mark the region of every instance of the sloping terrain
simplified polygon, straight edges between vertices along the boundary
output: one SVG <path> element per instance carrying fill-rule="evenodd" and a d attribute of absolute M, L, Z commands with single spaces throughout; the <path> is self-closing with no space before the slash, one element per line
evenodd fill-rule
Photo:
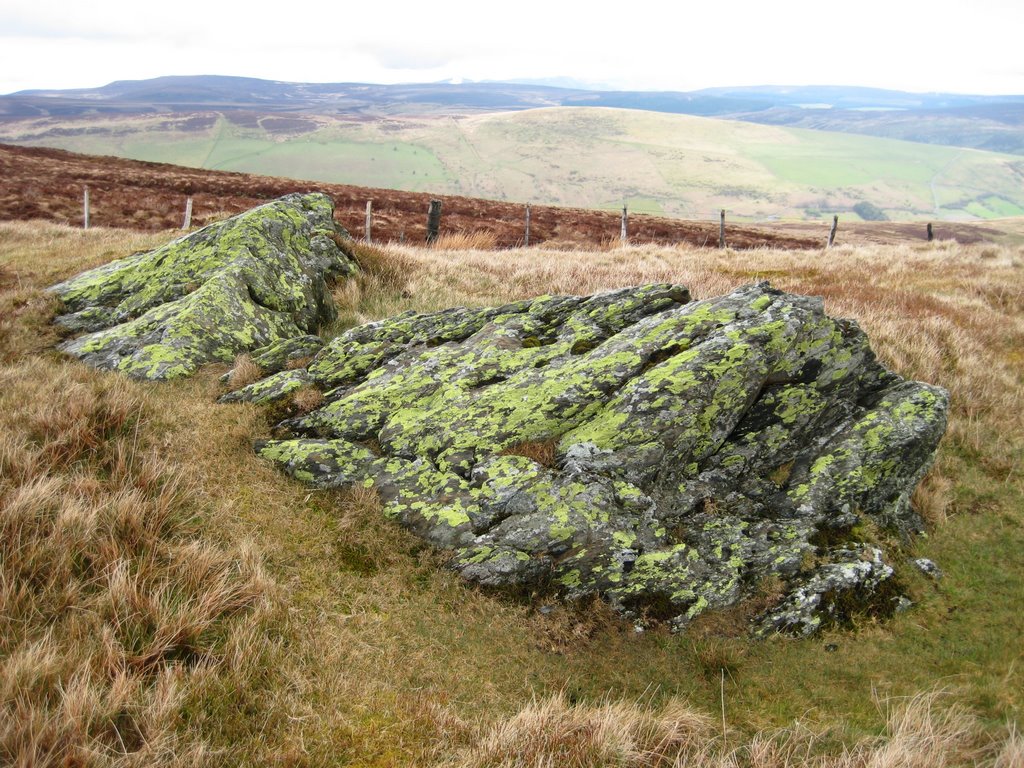
<path fill-rule="evenodd" d="M 179 114 L 97 115 L 0 124 L 0 141 L 201 167 L 302 179 L 540 204 L 615 210 L 625 203 L 636 212 L 698 220 L 712 218 L 724 207 L 737 220 L 762 221 L 779 218 L 827 221 L 835 213 L 858 220 L 866 203 L 877 216 L 893 219 L 973 220 L 1024 214 L 1024 160 L 1018 156 L 841 133 L 637 110 L 560 107 L 454 115 L 443 112 L 413 116 L 318 115 L 221 110 L 209 105 L 200 111 Z"/>
<path fill-rule="evenodd" d="M 171 165 L 75 154 L 58 150 L 0 145 L 0 220 L 42 219 L 79 226 L 82 221 L 83 186 L 90 187 L 91 226 L 155 230 L 181 227 L 187 195 L 194 198 L 192 225 L 201 226 L 291 192 L 322 191 L 335 200 L 337 221 L 356 237 L 364 232 L 366 200 L 373 200 L 372 239 L 378 241 L 424 243 L 430 194 L 283 179 L 245 174 L 200 170 Z M 441 233 L 484 233 L 497 248 L 522 244 L 526 209 L 522 205 L 456 196 L 443 196 Z M 546 242 L 594 247 L 620 239 L 620 215 L 610 212 L 533 205 L 531 212 L 530 245 Z M 685 243 L 699 246 L 718 244 L 718 223 L 685 221 L 653 216 L 631 216 L 630 237 L 633 242 Z M 727 238 L 730 248 L 782 247 L 819 247 L 826 232 L 817 237 L 774 233 L 762 228 L 729 225 Z"/>

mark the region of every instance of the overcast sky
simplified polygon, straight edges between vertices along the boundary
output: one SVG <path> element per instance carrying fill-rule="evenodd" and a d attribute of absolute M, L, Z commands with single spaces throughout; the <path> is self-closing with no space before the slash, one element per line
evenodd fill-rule
<path fill-rule="evenodd" d="M 99 86 L 114 80 L 193 74 L 239 75 L 290 81 L 380 83 L 566 77 L 597 85 L 628 89 L 685 90 L 716 86 L 767 84 L 830 84 L 969 93 L 1024 93 L 1024 0 L 861 0 L 847 3 L 800 0 L 744 0 L 665 3 L 537 0 L 497 3 L 474 1 L 347 0 L 284 2 L 228 2 L 187 0 L 153 3 L 137 0 L 0 0 L 0 94 L 31 88 L 50 89 Z"/>

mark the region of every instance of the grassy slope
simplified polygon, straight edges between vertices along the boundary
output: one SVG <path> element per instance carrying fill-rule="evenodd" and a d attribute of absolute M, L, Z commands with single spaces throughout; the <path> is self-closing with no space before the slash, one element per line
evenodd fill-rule
<path fill-rule="evenodd" d="M 177 727 L 221 749 L 228 763 L 409 765 L 463 756 L 470 764 L 486 764 L 499 729 L 516 712 L 510 751 L 517 754 L 530 722 L 558 732 L 530 703 L 561 691 L 590 725 L 606 699 L 644 702 L 662 723 L 680 704 L 719 717 L 722 691 L 733 748 L 756 730 L 800 723 L 832 727 L 818 751 L 880 733 L 885 717 L 873 700 L 945 687 L 967 705 L 994 738 L 1008 721 L 1020 721 L 1024 676 L 1019 639 L 1024 633 L 1024 484 L 1017 470 L 1023 457 L 1021 350 L 1024 346 L 1022 251 L 1003 248 L 965 248 L 939 243 L 911 248 L 838 248 L 828 254 L 767 251 L 748 253 L 643 248 L 586 253 L 523 251 L 449 253 L 408 249 L 386 253 L 376 274 L 338 289 L 345 322 L 362 321 L 407 308 L 432 309 L 457 303 L 490 303 L 547 292 L 585 292 L 651 280 L 680 280 L 705 297 L 765 275 L 783 288 L 824 295 L 830 312 L 859 318 L 882 356 L 899 371 L 947 386 L 955 396 L 953 420 L 936 469 L 918 497 L 936 527 L 914 550 L 938 561 L 947 574 L 937 587 L 910 574 L 922 603 L 885 626 L 870 624 L 808 640 L 752 641 L 719 635 L 729 621 L 678 637 L 658 631 L 637 635 L 594 606 L 545 614 L 465 587 L 418 541 L 381 520 L 373 495 L 314 492 L 279 475 L 254 457 L 248 445 L 278 417 L 247 406 L 216 406 L 218 369 L 168 385 L 125 383 L 156 415 L 142 437 L 194 473 L 203 535 L 228 547 L 253 537 L 278 588 L 277 610 L 252 630 L 243 661 L 188 688 Z M 4 376 L 28 366 L 62 367 L 44 348 L 53 341 L 44 324 L 52 305 L 41 299 L 40 287 L 95 263 L 159 241 L 96 230 L 85 233 L 47 225 L 0 225 L 4 323 L 23 346 L 6 350 Z M 107 382 L 112 376 L 82 371 L 89 381 Z"/>
<path fill-rule="evenodd" d="M 317 180 L 573 206 L 614 208 L 625 198 L 636 211 L 706 219 L 722 207 L 744 219 L 823 217 L 836 210 L 855 216 L 849 209 L 859 200 L 869 200 L 895 219 L 914 217 L 962 219 L 1024 215 L 1023 164 L 1020 157 L 870 137 L 629 110 L 554 108 L 485 115 L 457 120 L 445 117 L 360 123 L 321 119 L 318 131 L 287 139 L 220 120 L 211 130 L 189 133 L 152 130 L 152 118 L 97 124 L 125 130 L 34 140 L 25 132 L 18 141 L 94 153 Z"/>

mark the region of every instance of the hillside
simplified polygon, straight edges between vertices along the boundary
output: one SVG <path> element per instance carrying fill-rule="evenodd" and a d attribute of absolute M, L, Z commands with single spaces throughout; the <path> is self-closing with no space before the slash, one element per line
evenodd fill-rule
<path fill-rule="evenodd" d="M 377 242 L 423 242 L 426 230 L 426 211 L 433 194 L 318 183 L 307 183 L 281 178 L 187 168 L 174 165 L 77 154 L 53 149 L 0 145 L 0 172 L 5 180 L 0 190 L 0 220 L 44 220 L 81 226 L 83 186 L 90 186 L 91 225 L 149 231 L 179 228 L 182 223 L 186 196 L 193 196 L 193 226 L 199 226 L 289 192 L 316 190 L 326 191 L 337 201 L 336 219 L 357 237 L 363 234 L 366 200 L 374 200 L 372 238 Z M 520 244 L 524 236 L 525 208 L 520 205 L 455 196 L 443 196 L 442 234 L 478 237 L 477 242 L 503 248 Z M 530 244 L 548 243 L 590 248 L 619 242 L 621 220 L 619 213 L 584 209 L 532 206 Z M 727 244 L 732 248 L 786 247 L 819 249 L 827 236 L 827 222 L 773 222 L 751 227 L 728 219 Z M 702 247 L 717 246 L 718 220 L 690 221 L 633 213 L 629 217 L 630 242 L 685 243 Z M 979 223 L 935 223 L 934 238 L 962 243 L 1024 243 L 1024 218 Z M 842 218 L 837 243 L 890 243 L 925 240 L 925 228 L 919 223 L 849 221 Z"/>
<path fill-rule="evenodd" d="M 1024 154 L 1024 95 L 989 96 L 945 93 L 915 93 L 849 86 L 771 86 L 714 88 L 690 92 L 634 91 L 605 91 L 522 82 L 429 83 L 388 85 L 357 83 L 298 83 L 223 76 L 169 76 L 137 81 L 117 81 L 98 88 L 24 91 L 0 97 L 0 120 L 43 119 L 57 130 L 66 119 L 85 116 L 204 112 L 211 110 L 256 112 L 261 115 L 345 115 L 376 119 L 386 116 L 460 115 L 555 106 L 624 108 L 674 114 L 722 117 L 760 123 L 822 129 L 939 144 Z"/>
<path fill-rule="evenodd" d="M 682 282 L 700 299 L 767 277 L 784 290 L 822 296 L 829 314 L 857 319 L 887 367 L 951 391 L 950 424 L 936 463 L 913 499 L 928 522 L 928 535 L 904 543 L 908 555 L 933 559 L 945 575 L 934 580 L 912 567 L 900 571 L 915 604 L 882 622 L 860 616 L 815 638 L 751 639 L 743 611 L 717 613 L 676 635 L 659 626 L 640 631 L 594 604 L 528 603 L 465 586 L 424 544 L 386 519 L 375 492 L 313 489 L 288 479 L 253 453 L 253 443 L 303 404 L 297 399 L 279 408 L 216 404 L 227 365 L 208 366 L 194 377 L 156 385 L 93 370 L 55 355 L 57 301 L 44 288 L 87 268 L 168 242 L 176 233 L 76 228 L 36 221 L 0 223 L 0 497 L 5 535 L 0 538 L 0 677 L 8 693 L 0 703 L 0 751 L 10 763 L 82 765 L 321 765 L 483 767 L 535 765 L 855 768 L 899 765 L 1010 768 L 1023 760 L 1020 646 L 1024 573 L 1020 349 L 1023 345 L 1021 247 L 943 243 L 836 248 L 826 263 L 819 249 L 738 251 L 652 245 L 584 251 L 546 247 L 498 251 L 358 247 L 366 272 L 334 290 L 342 319 L 325 336 L 358 322 L 455 305 L 491 306 L 542 294 L 580 294 L 647 282 Z M 37 204 L 51 203 L 40 186 Z"/>
<path fill-rule="evenodd" d="M 200 226 L 290 192 L 316 190 L 328 193 L 336 201 L 338 221 L 355 236 L 363 236 L 366 200 L 373 200 L 373 241 L 423 243 L 426 232 L 426 214 L 433 194 L 292 180 L 71 153 L 59 150 L 0 145 L 0 220 L 44 219 L 65 224 L 82 225 L 83 187 L 90 187 L 90 225 L 157 231 L 182 226 L 186 196 L 194 197 L 192 226 Z M 525 231 L 525 207 L 518 205 L 451 195 L 443 197 L 441 235 L 473 235 L 497 248 L 521 244 Z M 594 247 L 620 240 L 620 214 L 593 210 L 536 206 L 531 209 L 530 244 L 553 243 Z M 687 243 L 698 246 L 718 245 L 718 221 L 693 222 L 661 217 L 632 215 L 628 231 L 632 242 Z M 785 247 L 820 247 L 826 230 L 790 232 L 729 224 L 726 238 L 732 248 Z M 940 236 L 973 241 L 1000 236 L 995 230 L 960 225 L 939 230 Z M 917 225 L 907 236 L 923 238 L 923 229 Z"/>
<path fill-rule="evenodd" d="M 14 143 L 65 148 L 73 151 L 309 180 L 559 206 L 619 209 L 624 201 L 636 212 L 691 219 L 711 219 L 724 207 L 735 220 L 762 221 L 777 218 L 827 220 L 836 212 L 848 220 L 860 218 L 854 208 L 867 202 L 890 219 L 976 220 L 1024 214 L 1024 161 L 1016 156 L 827 132 L 755 125 L 741 122 L 628 110 L 550 108 L 470 116 L 369 119 L 206 112 L 182 116 L 157 115 L 79 118 L 56 129 L 44 122 L 7 124 L 0 129 L 0 139 Z"/>

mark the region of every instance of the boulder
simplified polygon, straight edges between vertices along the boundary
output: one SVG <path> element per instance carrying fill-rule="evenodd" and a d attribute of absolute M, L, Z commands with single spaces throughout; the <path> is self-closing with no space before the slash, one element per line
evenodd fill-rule
<path fill-rule="evenodd" d="M 344 232 L 333 222 L 333 202 L 323 194 L 292 194 L 192 233 L 153 251 L 138 253 L 81 274 L 49 289 L 60 297 L 68 313 L 55 320 L 69 330 L 86 334 L 64 342 L 59 348 L 98 368 L 117 370 L 140 379 L 167 379 L 187 375 L 206 362 L 230 362 L 236 355 L 300 336 L 314 334 L 337 315 L 328 287 L 330 281 L 353 274 L 357 266 L 337 245 Z M 306 350 L 314 350 L 306 338 Z"/>
<path fill-rule="evenodd" d="M 379 489 L 385 514 L 438 547 L 452 550 L 452 566 L 469 582 L 528 595 L 558 594 L 570 600 L 600 595 L 633 621 L 666 620 L 680 628 L 705 611 L 762 600 L 768 583 L 779 597 L 753 621 L 755 630 L 808 633 L 862 611 L 886 616 L 896 609 L 901 590 L 889 560 L 923 524 L 908 500 L 933 459 L 947 420 L 948 394 L 941 388 L 904 379 L 880 366 L 856 322 L 826 316 L 820 299 L 783 293 L 762 282 L 716 298 L 694 302 L 682 285 L 648 285 L 588 297 L 546 296 L 499 307 L 404 315 L 351 329 L 327 344 L 308 366 L 249 389 L 254 395 L 286 386 L 318 386 L 325 394 L 322 407 L 281 425 L 291 437 L 258 442 L 257 452 L 303 482 L 328 489 L 358 484 Z"/>

